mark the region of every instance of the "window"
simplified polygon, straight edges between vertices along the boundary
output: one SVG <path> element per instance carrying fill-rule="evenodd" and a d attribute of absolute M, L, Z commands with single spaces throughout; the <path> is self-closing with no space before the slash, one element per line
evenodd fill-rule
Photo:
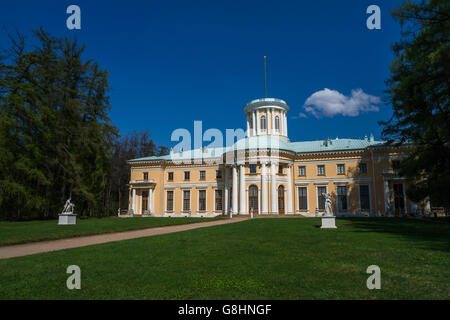
<path fill-rule="evenodd" d="M 344 175 L 345 173 L 345 164 L 337 164 L 337 174 L 340 175 Z"/>
<path fill-rule="evenodd" d="M 298 169 L 298 175 L 301 176 L 306 176 L 306 167 L 304 166 L 299 166 Z"/>
<path fill-rule="evenodd" d="M 142 213 L 143 213 L 148 210 L 148 198 L 149 192 L 147 191 L 142 191 Z"/>
<path fill-rule="evenodd" d="M 190 180 L 190 172 L 189 171 L 185 171 L 184 174 L 184 180 Z"/>
<path fill-rule="evenodd" d="M 147 181 L 148 179 L 148 172 L 144 172 L 143 175 L 143 180 Z"/>
<path fill-rule="evenodd" d="M 216 179 L 222 179 L 222 171 L 220 170 L 216 170 Z"/>
<path fill-rule="evenodd" d="M 218 211 L 222 211 L 223 206 L 222 205 L 222 190 L 220 189 L 216 189 L 215 192 L 215 210 Z"/>
<path fill-rule="evenodd" d="M 275 129 L 278 133 L 280 130 L 280 120 L 279 116 L 276 116 L 275 119 Z"/>
<path fill-rule="evenodd" d="M 338 211 L 341 212 L 346 211 L 347 209 L 347 186 L 337 186 L 337 193 L 338 207 Z"/>
<path fill-rule="evenodd" d="M 325 208 L 325 198 L 322 194 L 327 192 L 327 188 L 324 186 L 321 187 L 317 187 L 318 199 L 318 209 L 323 211 Z"/>
<path fill-rule="evenodd" d="M 362 175 L 363 174 L 367 173 L 367 164 L 365 163 L 359 163 L 359 171 Z"/>
<path fill-rule="evenodd" d="M 250 164 L 249 166 L 250 174 L 255 174 L 257 173 L 257 169 L 256 164 Z"/>
<path fill-rule="evenodd" d="M 266 116 L 264 115 L 262 115 L 260 119 L 261 123 L 261 125 L 260 126 L 262 131 L 266 131 L 267 127 L 266 122 Z"/>
<path fill-rule="evenodd" d="M 249 210 L 255 213 L 256 212 L 258 212 L 258 187 L 254 185 L 253 185 L 249 187 Z"/>
<path fill-rule="evenodd" d="M 278 167 L 278 174 L 282 175 L 283 173 L 283 166 L 280 164 Z"/>
<path fill-rule="evenodd" d="M 200 171 L 200 180 L 205 180 L 206 176 L 206 171 Z"/>
<path fill-rule="evenodd" d="M 317 175 L 325 175 L 325 166 L 323 165 L 318 165 L 317 168 Z"/>
<path fill-rule="evenodd" d="M 173 195 L 174 195 L 173 191 L 167 191 L 167 202 L 166 207 L 167 211 L 171 212 L 172 210 L 173 212 Z"/>
<path fill-rule="evenodd" d="M 199 211 L 205 211 L 206 209 L 206 190 L 199 190 Z"/>
<path fill-rule="evenodd" d="M 399 168 L 400 161 L 398 160 L 392 160 L 392 169 L 395 171 L 397 171 Z"/>
<path fill-rule="evenodd" d="M 184 190 L 183 193 L 183 211 L 190 211 L 190 190 Z"/>
<path fill-rule="evenodd" d="M 369 186 L 367 185 L 360 185 L 359 187 L 360 205 L 362 211 L 370 211 L 370 205 Z"/>
<path fill-rule="evenodd" d="M 298 188 L 299 202 L 299 210 L 307 210 L 307 188 L 305 187 L 300 187 Z"/>
<path fill-rule="evenodd" d="M 168 172 L 168 181 L 173 181 L 173 172 Z"/>

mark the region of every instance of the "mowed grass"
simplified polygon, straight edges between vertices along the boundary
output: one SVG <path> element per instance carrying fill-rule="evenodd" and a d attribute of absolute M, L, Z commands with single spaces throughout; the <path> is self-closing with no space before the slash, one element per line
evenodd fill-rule
<path fill-rule="evenodd" d="M 274 218 L 260 218 L 236 223 L 169 234 L 9 259 L 0 260 L 0 299 L 450 299 L 450 224 L 439 222 L 408 219 L 337 219 L 338 230 L 320 230 L 320 219 Z M 66 286 L 66 268 L 70 265 L 78 265 L 81 269 L 81 290 L 69 290 Z M 381 290 L 370 290 L 366 288 L 367 268 L 371 265 L 378 265 L 381 269 Z"/>
<path fill-rule="evenodd" d="M 37 221 L 23 222 L 0 222 L 0 246 L 40 241 L 83 236 L 88 235 L 100 234 L 125 231 L 164 226 L 184 224 L 211 221 L 218 218 L 173 218 L 151 217 L 141 217 L 127 218 L 109 217 L 107 218 L 99 218 L 77 219 L 76 225 L 58 225 L 58 220 Z"/>

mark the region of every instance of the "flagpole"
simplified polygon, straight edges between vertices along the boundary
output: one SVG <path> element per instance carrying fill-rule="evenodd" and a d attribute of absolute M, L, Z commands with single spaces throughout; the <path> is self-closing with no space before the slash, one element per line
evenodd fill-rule
<path fill-rule="evenodd" d="M 266 56 L 264 56 L 264 72 L 265 88 L 265 96 L 267 99 L 267 79 L 266 64 Z"/>

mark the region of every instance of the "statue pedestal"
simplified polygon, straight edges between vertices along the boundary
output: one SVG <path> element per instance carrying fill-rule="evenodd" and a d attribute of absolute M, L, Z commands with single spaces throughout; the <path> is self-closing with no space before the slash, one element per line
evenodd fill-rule
<path fill-rule="evenodd" d="M 322 224 L 321 228 L 337 228 L 335 224 L 335 216 L 322 216 L 321 218 Z"/>
<path fill-rule="evenodd" d="M 76 224 L 76 214 L 59 214 L 59 220 L 58 225 L 69 225 Z"/>

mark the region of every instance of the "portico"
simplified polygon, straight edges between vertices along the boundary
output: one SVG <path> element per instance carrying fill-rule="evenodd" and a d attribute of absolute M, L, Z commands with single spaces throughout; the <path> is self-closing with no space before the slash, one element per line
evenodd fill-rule
<path fill-rule="evenodd" d="M 130 185 L 131 201 L 131 207 L 133 215 L 137 215 L 152 214 L 154 211 L 154 192 L 155 184 L 154 180 L 149 179 L 145 180 L 135 180 L 131 181 Z"/>

